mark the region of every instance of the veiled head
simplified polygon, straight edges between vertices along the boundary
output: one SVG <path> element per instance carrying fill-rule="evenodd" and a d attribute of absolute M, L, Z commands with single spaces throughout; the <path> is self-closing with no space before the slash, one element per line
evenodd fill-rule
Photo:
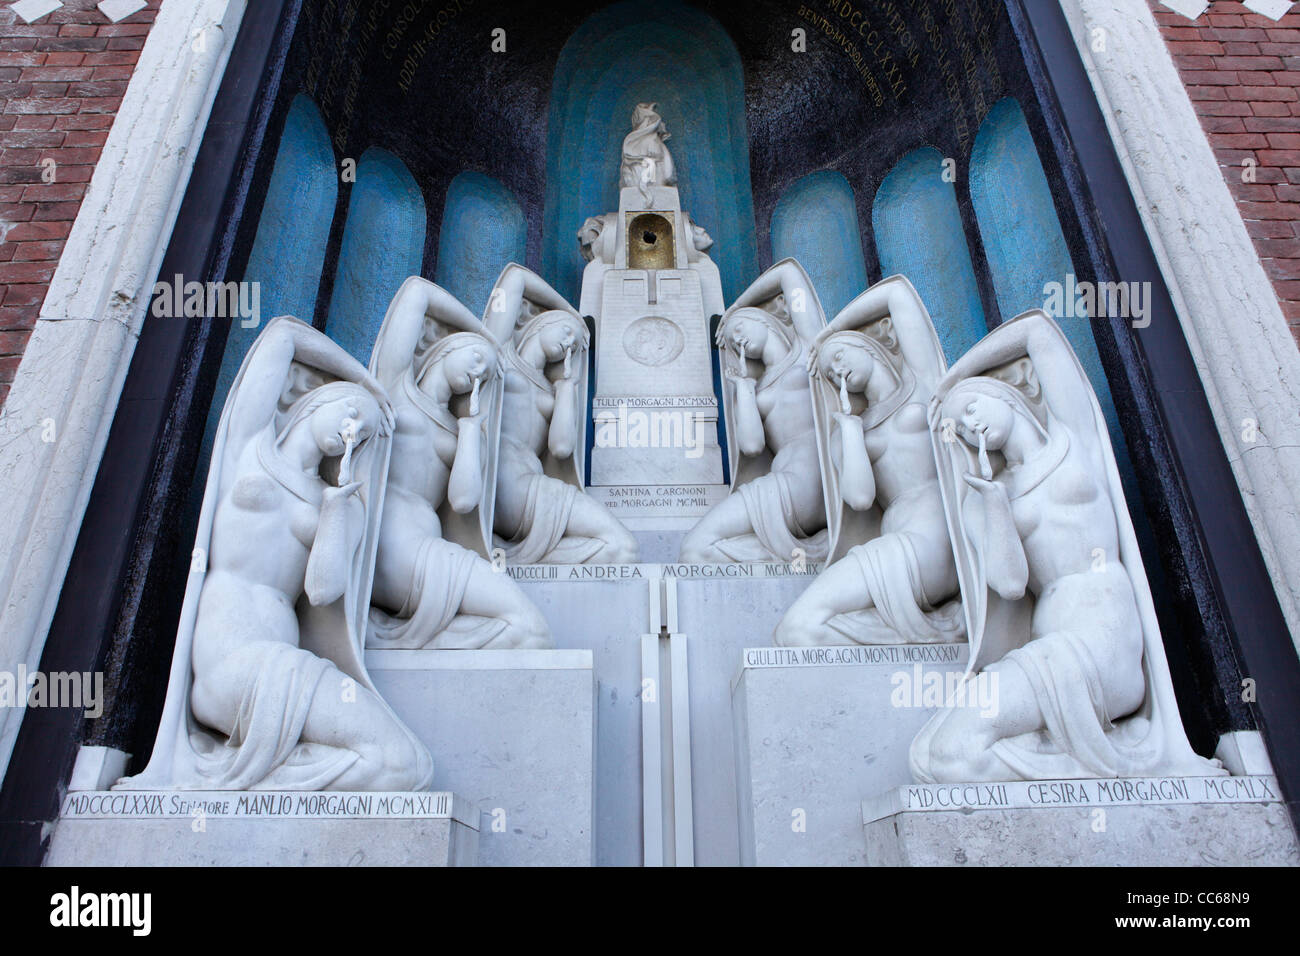
<path fill-rule="evenodd" d="M 640 103 L 634 108 L 631 119 L 633 128 L 640 128 L 647 125 L 652 125 L 661 122 L 656 103 Z"/>
<path fill-rule="evenodd" d="M 791 344 L 789 335 L 774 316 L 762 309 L 754 307 L 746 307 L 737 310 L 731 314 L 718 330 L 718 344 L 749 359 L 761 360 L 769 340 L 774 335 L 789 348 Z"/>
<path fill-rule="evenodd" d="M 524 348 L 526 343 L 537 340 L 548 364 L 563 361 L 566 354 L 576 354 L 588 347 L 589 332 L 585 324 L 574 315 L 563 310 L 550 310 L 540 314 L 530 321 L 520 337 L 519 348 Z"/>
<path fill-rule="evenodd" d="M 417 375 L 417 383 L 426 393 L 436 389 L 439 384 L 445 382 L 452 394 L 467 394 L 473 391 L 475 384 L 489 380 L 497 373 L 497 353 L 493 342 L 475 332 L 458 332 L 440 339 L 424 357 Z M 439 374 L 430 375 L 436 368 Z"/>
<path fill-rule="evenodd" d="M 320 451 L 327 457 L 342 455 L 349 440 L 358 446 L 377 433 L 382 424 L 382 415 L 377 399 L 362 386 L 351 382 L 334 382 L 316 388 L 302 396 L 289 410 L 287 422 L 277 438 L 277 444 L 282 443 L 296 430 L 307 428 Z"/>
<path fill-rule="evenodd" d="M 1045 435 L 1045 429 L 1023 395 L 1013 387 L 994 378 L 981 376 L 963 380 L 954 386 L 942 402 L 941 418 L 953 421 L 956 433 L 969 445 L 977 448 L 982 433 L 987 449 L 1000 450 L 1005 446 L 1014 429 L 1027 426 Z"/>
<path fill-rule="evenodd" d="M 839 388 L 842 381 L 849 392 L 865 394 L 868 383 L 882 361 L 888 367 L 889 363 L 882 359 L 879 346 L 861 332 L 838 332 L 824 340 L 817 348 L 817 372 L 832 386 Z"/>

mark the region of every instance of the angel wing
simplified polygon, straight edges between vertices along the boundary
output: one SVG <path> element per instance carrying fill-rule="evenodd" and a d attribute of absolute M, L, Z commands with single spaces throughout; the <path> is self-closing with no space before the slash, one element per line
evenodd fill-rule
<path fill-rule="evenodd" d="M 839 471 L 833 460 L 834 416 L 840 405 L 840 389 L 821 374 L 815 357 L 828 338 L 842 332 L 860 333 L 879 358 L 886 359 L 899 381 L 908 385 L 905 401 L 927 403 L 947 366 L 933 322 L 918 292 L 906 277 L 897 274 L 874 284 L 849 303 L 817 336 L 810 351 L 809 370 L 823 486 L 831 541 L 830 563 L 836 561 L 855 545 L 864 543 L 880 534 L 881 509 L 877 506 L 864 513 L 847 507 L 841 492 Z"/>

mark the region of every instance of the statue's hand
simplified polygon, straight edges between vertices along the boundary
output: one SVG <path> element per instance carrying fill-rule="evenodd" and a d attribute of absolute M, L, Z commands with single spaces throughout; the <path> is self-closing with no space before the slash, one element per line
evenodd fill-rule
<path fill-rule="evenodd" d="M 938 396 L 931 396 L 927 409 L 927 423 L 931 430 L 936 430 L 940 423 L 942 416 L 941 408 L 942 402 Z"/>
<path fill-rule="evenodd" d="M 328 487 L 324 490 L 323 499 L 326 502 L 332 502 L 337 500 L 349 498 L 357 492 L 364 483 L 360 481 L 354 481 L 335 487 Z"/>
<path fill-rule="evenodd" d="M 724 374 L 727 379 L 735 383 L 739 386 L 747 384 L 752 388 L 755 384 L 754 380 L 748 376 L 747 372 L 729 365 Z"/>
<path fill-rule="evenodd" d="M 851 429 L 860 433 L 863 428 L 863 421 L 861 417 L 848 413 L 838 411 L 833 414 L 834 421 L 843 429 Z"/>
<path fill-rule="evenodd" d="M 998 487 L 995 481 L 989 480 L 970 473 L 966 473 L 962 476 L 966 484 L 976 490 L 986 494 L 995 491 Z"/>
<path fill-rule="evenodd" d="M 456 418 L 457 422 L 458 430 L 462 433 L 482 427 L 487 417 L 487 409 L 481 409 Z"/>

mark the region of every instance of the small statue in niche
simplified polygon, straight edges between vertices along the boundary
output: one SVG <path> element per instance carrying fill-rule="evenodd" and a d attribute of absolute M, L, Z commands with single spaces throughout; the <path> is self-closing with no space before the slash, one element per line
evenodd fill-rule
<path fill-rule="evenodd" d="M 624 139 L 620 175 L 620 188 L 637 188 L 642 194 L 646 208 L 654 208 L 652 186 L 675 186 L 677 181 L 673 159 L 665 143 L 670 136 L 654 102 L 636 105 L 631 118 L 633 129 Z"/>
<path fill-rule="evenodd" d="M 445 290 L 419 277 L 411 277 L 395 295 L 373 348 L 371 370 L 393 399 L 396 423 L 372 600 L 369 646 L 383 648 L 491 649 L 552 647 L 545 619 L 511 578 L 494 570 L 484 556 L 489 553 L 500 424 L 502 385 L 498 346 L 469 311 Z"/>
<path fill-rule="evenodd" d="M 822 496 L 816 434 L 806 365 L 808 349 L 826 322 L 808 276 L 795 260 L 786 259 L 765 272 L 724 315 L 717 334 L 719 347 L 724 350 L 724 409 L 731 463 L 732 489 L 728 497 L 714 506 L 684 538 L 680 555 L 682 561 L 718 563 L 797 560 L 821 561 L 828 552 L 825 505 Z"/>
<path fill-rule="evenodd" d="M 947 366 L 929 314 L 912 284 L 900 275 L 880 282 L 857 297 L 819 334 L 812 347 L 809 366 L 831 541 L 829 565 L 787 611 L 773 637 L 781 645 L 955 642 L 965 636 L 958 582 L 927 423 L 928 403 Z"/>
<path fill-rule="evenodd" d="M 517 564 L 551 563 L 566 564 L 635 562 L 639 550 L 635 538 L 601 503 L 583 493 L 586 443 L 589 332 L 584 322 L 553 289 L 532 271 L 513 263 L 505 268 L 490 296 L 484 324 L 502 345 L 505 385 L 494 525 L 497 545 L 504 549 L 507 561 Z"/>
<path fill-rule="evenodd" d="M 431 756 L 376 692 L 363 666 L 363 645 L 380 518 L 379 507 L 389 461 L 393 411 L 383 388 L 354 359 L 326 337 L 295 318 L 272 319 L 250 349 L 231 390 L 218 427 L 163 714 L 150 763 L 140 775 L 118 782 L 124 788 L 343 790 L 427 790 L 433 777 Z"/>
<path fill-rule="evenodd" d="M 1223 772 L 1217 762 L 1201 758 L 1190 747 L 1181 723 L 1149 589 L 1102 413 L 1084 372 L 1063 334 L 1044 312 L 1030 312 L 1002 325 L 974 346 L 937 384 L 929 418 L 947 519 L 952 530 L 970 643 L 970 661 L 964 690 L 981 680 L 992 693 L 993 711 L 971 704 L 986 693 L 961 693 L 928 721 L 910 747 L 911 770 L 918 781 L 931 782 L 1163 775 L 1204 775 Z"/>

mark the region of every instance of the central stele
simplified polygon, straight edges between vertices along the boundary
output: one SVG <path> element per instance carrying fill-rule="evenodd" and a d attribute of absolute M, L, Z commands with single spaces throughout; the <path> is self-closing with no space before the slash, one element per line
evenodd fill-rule
<path fill-rule="evenodd" d="M 686 530 L 727 493 L 718 438 L 719 405 L 714 390 L 709 320 L 725 311 L 719 271 L 706 253 L 713 240 L 682 211 L 672 157 L 665 144 L 668 134 L 654 104 L 638 104 L 632 116 L 633 130 L 624 140 L 621 165 L 619 211 L 589 218 L 578 233 L 583 254 L 589 261 L 583 276 L 580 310 L 597 324 L 593 408 L 595 439 L 591 459 L 590 491 L 633 530 L 670 532 Z"/>

